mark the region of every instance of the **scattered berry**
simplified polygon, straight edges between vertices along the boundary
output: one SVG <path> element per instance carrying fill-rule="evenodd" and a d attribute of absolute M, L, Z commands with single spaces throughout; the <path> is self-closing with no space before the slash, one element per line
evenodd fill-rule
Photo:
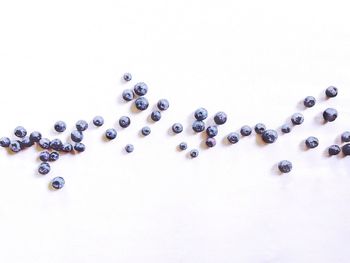
<path fill-rule="evenodd" d="M 138 96 L 142 96 L 146 95 L 146 94 L 148 90 L 148 86 L 143 82 L 138 82 L 140 83 L 135 84 L 134 89 L 135 94 L 140 95 Z"/>
<path fill-rule="evenodd" d="M 49 155 L 49 161 L 53 162 L 51 161 L 57 161 L 59 158 L 59 153 L 55 151 L 53 153 L 52 151 Z"/>
<path fill-rule="evenodd" d="M 11 151 L 16 153 L 22 150 L 22 148 L 20 142 L 16 140 L 13 141 L 12 140 L 9 146 L 9 147 Z"/>
<path fill-rule="evenodd" d="M 43 162 L 48 162 L 50 158 L 50 152 L 48 151 L 44 151 L 39 154 L 39 159 Z"/>
<path fill-rule="evenodd" d="M 22 149 L 27 148 L 28 148 L 34 145 L 35 144 L 31 141 L 29 136 L 25 136 L 20 142 L 21 146 Z"/>
<path fill-rule="evenodd" d="M 197 119 L 195 120 L 201 121 L 205 120 L 208 116 L 208 111 L 204 108 L 199 108 L 195 111 L 194 116 Z"/>
<path fill-rule="evenodd" d="M 161 118 L 161 112 L 159 111 L 153 111 L 151 114 L 151 119 L 156 122 L 160 120 Z"/>
<path fill-rule="evenodd" d="M 57 121 L 54 125 L 55 132 L 56 131 L 61 133 L 64 132 L 66 129 L 66 123 L 62 121 Z"/>
<path fill-rule="evenodd" d="M 60 139 L 55 139 L 51 141 L 50 144 L 50 148 L 57 151 L 60 151 L 62 148 L 63 143 L 62 142 Z"/>
<path fill-rule="evenodd" d="M 341 136 L 341 141 L 344 142 L 350 142 L 350 132 L 348 131 L 344 132 L 343 132 Z"/>
<path fill-rule="evenodd" d="M 82 141 L 84 136 L 83 137 L 83 133 L 81 131 L 75 130 L 71 132 L 71 138 L 73 142 L 77 142 L 77 143 Z"/>
<path fill-rule="evenodd" d="M 213 125 L 214 126 L 208 126 L 206 130 L 206 132 L 209 138 L 210 137 L 214 137 L 218 134 L 218 130 L 217 126 Z"/>
<path fill-rule="evenodd" d="M 337 145 L 333 145 L 328 148 L 328 152 L 330 156 L 338 155 L 341 151 L 341 148 Z"/>
<path fill-rule="evenodd" d="M 219 112 L 215 114 L 214 118 L 214 122 L 218 125 L 224 125 L 222 124 L 226 123 L 227 119 L 227 117 L 226 113 L 222 112 Z"/>
<path fill-rule="evenodd" d="M 146 126 L 142 128 L 141 131 L 142 135 L 144 136 L 148 136 L 151 132 L 151 131 L 150 127 Z"/>
<path fill-rule="evenodd" d="M 187 143 L 185 142 L 181 142 L 183 143 L 180 143 L 178 147 L 179 147 L 180 151 L 181 149 L 182 151 L 187 149 Z"/>
<path fill-rule="evenodd" d="M 132 153 L 134 150 L 134 146 L 131 144 L 127 144 L 125 147 L 125 151 L 128 153 Z"/>
<path fill-rule="evenodd" d="M 210 137 L 208 138 L 207 138 L 206 142 L 205 142 L 208 147 L 210 148 L 215 146 L 216 144 L 216 140 L 214 139 L 216 138 Z"/>
<path fill-rule="evenodd" d="M 124 73 L 123 78 L 125 81 L 131 81 L 132 79 L 132 75 L 129 73 Z"/>
<path fill-rule="evenodd" d="M 190 157 L 193 158 L 197 158 L 199 154 L 199 151 L 196 149 L 194 149 L 190 151 Z"/>
<path fill-rule="evenodd" d="M 304 121 L 304 116 L 300 113 L 296 113 L 292 115 L 291 120 L 294 125 L 301 125 Z"/>
<path fill-rule="evenodd" d="M 269 143 L 269 144 L 273 143 L 277 140 L 278 136 L 277 132 L 274 130 L 268 130 L 264 131 L 262 135 L 262 139 L 265 143 Z"/>
<path fill-rule="evenodd" d="M 81 132 L 82 132 L 88 129 L 88 123 L 84 120 L 80 120 L 78 121 L 77 121 L 76 125 L 76 129 Z"/>
<path fill-rule="evenodd" d="M 62 146 L 62 151 L 68 153 L 68 152 L 72 152 L 73 151 L 73 147 L 72 144 L 68 143 L 64 143 Z"/>
<path fill-rule="evenodd" d="M 122 94 L 122 98 L 126 101 L 132 101 L 134 98 L 134 94 L 133 90 L 129 89 L 125 89 Z"/>
<path fill-rule="evenodd" d="M 157 106 L 159 110 L 164 111 L 168 109 L 169 108 L 169 104 L 168 100 L 164 99 L 162 99 L 158 101 Z"/>
<path fill-rule="evenodd" d="M 104 122 L 104 118 L 101 116 L 96 116 L 95 118 L 94 116 L 93 123 L 96 127 L 100 127 L 103 126 Z"/>
<path fill-rule="evenodd" d="M 105 133 L 105 137 L 110 140 L 112 140 L 116 138 L 117 136 L 117 131 L 115 129 L 111 128 L 112 129 L 107 129 Z"/>
<path fill-rule="evenodd" d="M 193 122 L 192 127 L 193 131 L 197 132 L 197 133 L 201 132 L 205 130 L 205 123 L 202 121 L 197 120 Z"/>
<path fill-rule="evenodd" d="M 344 155 L 345 156 L 349 156 L 350 154 L 350 143 L 345 144 L 342 148 L 342 151 Z"/>
<path fill-rule="evenodd" d="M 227 135 L 227 140 L 232 144 L 234 144 L 238 142 L 239 140 L 239 134 L 235 132 L 231 132 L 231 133 Z"/>
<path fill-rule="evenodd" d="M 282 125 L 281 129 L 282 133 L 290 133 L 291 131 L 291 126 L 289 124 L 286 124 Z"/>
<path fill-rule="evenodd" d="M 279 162 L 278 167 L 281 173 L 289 173 L 292 169 L 292 164 L 291 162 L 287 160 L 282 160 L 284 161 Z"/>
<path fill-rule="evenodd" d="M 332 86 L 331 86 L 327 88 L 325 92 L 325 93 L 328 98 L 332 98 L 337 96 L 338 92 L 338 89 L 336 87 Z"/>
<path fill-rule="evenodd" d="M 46 162 L 44 162 L 40 164 L 38 170 L 38 171 L 40 174 L 45 175 L 49 173 L 51 169 L 50 164 Z"/>
<path fill-rule="evenodd" d="M 36 131 L 35 131 L 31 133 L 29 137 L 30 137 L 31 142 L 36 143 L 34 142 L 39 142 L 42 137 L 41 133 Z"/>
<path fill-rule="evenodd" d="M 305 141 L 305 143 L 307 147 L 308 148 L 310 149 L 315 148 L 319 145 L 319 141 L 316 137 L 310 136 L 312 137 L 308 137 Z"/>
<path fill-rule="evenodd" d="M 176 123 L 172 125 L 172 131 L 177 134 L 181 133 L 183 131 L 183 127 L 182 124 L 178 123 Z"/>
<path fill-rule="evenodd" d="M 57 190 L 62 189 L 64 187 L 65 183 L 65 182 L 64 178 L 60 177 L 56 177 L 52 179 L 51 184 L 52 188 L 56 189 Z"/>
<path fill-rule="evenodd" d="M 40 138 L 38 145 L 39 143 L 39 146 L 43 149 L 49 149 L 50 147 L 50 140 L 46 138 L 42 138 L 41 140 Z"/>
<path fill-rule="evenodd" d="M 264 124 L 260 123 L 259 123 L 255 125 L 254 129 L 256 133 L 261 135 L 266 130 L 266 126 Z"/>
<path fill-rule="evenodd" d="M 80 153 L 85 151 L 86 146 L 82 143 L 76 143 L 74 146 L 74 150 Z"/>
<path fill-rule="evenodd" d="M 135 100 L 135 105 L 138 110 L 143 111 L 147 109 L 149 105 L 149 104 L 148 100 L 144 97 L 141 97 Z"/>
<path fill-rule="evenodd" d="M 119 121 L 119 125 L 123 128 L 127 128 L 130 124 L 131 123 L 130 118 L 126 116 L 121 116 L 123 117 L 120 117 Z"/>
<path fill-rule="evenodd" d="M 14 132 L 15 136 L 19 137 L 20 138 L 24 138 L 27 134 L 27 132 L 25 128 L 21 126 L 19 126 L 15 128 Z"/>
<path fill-rule="evenodd" d="M 316 103 L 316 99 L 312 96 L 307 96 L 304 100 L 304 106 L 308 108 L 309 108 L 313 107 Z"/>
<path fill-rule="evenodd" d="M 243 127 L 242 125 L 240 132 L 242 136 L 247 136 L 251 135 L 252 131 L 252 128 L 250 126 L 244 125 Z"/>
<path fill-rule="evenodd" d="M 0 146 L 3 147 L 9 147 L 11 142 L 9 138 L 7 137 L 2 137 L 0 140 Z"/>
<path fill-rule="evenodd" d="M 336 109 L 331 108 L 327 108 L 323 113 L 323 117 L 325 121 L 332 122 L 338 117 L 338 113 Z"/>

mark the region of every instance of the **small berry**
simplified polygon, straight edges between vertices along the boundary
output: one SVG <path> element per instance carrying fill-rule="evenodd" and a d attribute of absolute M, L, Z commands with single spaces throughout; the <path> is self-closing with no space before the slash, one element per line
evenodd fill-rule
<path fill-rule="evenodd" d="M 222 124 L 226 123 L 227 119 L 227 117 L 226 113 L 222 112 L 219 112 L 215 114 L 214 118 L 214 122 L 218 125 L 224 125 Z"/>
<path fill-rule="evenodd" d="M 206 130 L 206 132 L 209 138 L 210 137 L 214 137 L 218 134 L 218 130 L 217 126 L 208 126 Z"/>
<path fill-rule="evenodd" d="M 301 125 L 304 121 L 304 116 L 300 113 L 296 113 L 292 115 L 291 120 L 294 125 Z"/>
<path fill-rule="evenodd" d="M 307 148 L 311 149 L 315 148 L 319 145 L 319 141 L 316 137 L 310 136 L 312 137 L 308 137 L 305 141 L 305 145 L 306 143 Z"/>
<path fill-rule="evenodd" d="M 103 126 L 104 122 L 104 120 L 102 116 L 96 116 L 95 118 L 94 116 L 93 123 L 96 127 L 100 127 Z"/>
<path fill-rule="evenodd" d="M 345 156 L 349 156 L 350 154 L 350 143 L 348 143 L 343 146 L 342 147 L 342 151 L 344 155 Z"/>
<path fill-rule="evenodd" d="M 123 78 L 125 81 L 131 81 L 132 79 L 132 75 L 129 73 L 124 73 Z"/>
<path fill-rule="evenodd" d="M 144 136 L 148 136 L 151 132 L 151 131 L 150 127 L 146 126 L 141 129 L 141 134 Z"/>
<path fill-rule="evenodd" d="M 54 127 L 55 131 L 60 132 L 60 133 L 65 131 L 66 129 L 66 123 L 62 121 L 57 121 L 54 125 Z"/>
<path fill-rule="evenodd" d="M 42 138 L 41 140 L 40 138 L 38 145 L 39 143 L 39 146 L 43 149 L 49 149 L 50 147 L 50 140 L 46 138 Z"/>
<path fill-rule="evenodd" d="M 205 142 L 208 147 L 210 148 L 215 146 L 216 144 L 216 140 L 214 139 L 216 138 L 210 137 L 208 138 L 207 138 L 206 142 Z"/>
<path fill-rule="evenodd" d="M 336 87 L 332 86 L 331 86 L 327 88 L 325 92 L 325 93 L 328 98 L 332 98 L 337 96 L 338 92 L 338 89 Z"/>
<path fill-rule="evenodd" d="M 72 144 L 68 143 L 64 143 L 62 146 L 62 151 L 68 153 L 68 152 L 72 152 L 73 151 L 73 147 Z"/>
<path fill-rule="evenodd" d="M 22 148 L 20 142 L 16 140 L 13 141 L 12 140 L 9 146 L 9 147 L 11 151 L 16 153 L 22 150 Z"/>
<path fill-rule="evenodd" d="M 350 132 L 348 131 L 344 132 L 343 132 L 341 136 L 341 141 L 344 142 L 350 142 Z"/>
<path fill-rule="evenodd" d="M 55 139 L 51 141 L 50 144 L 50 148 L 57 151 L 60 151 L 62 148 L 63 143 L 62 142 L 60 139 Z"/>
<path fill-rule="evenodd" d="M 193 158 L 197 158 L 199 154 L 199 151 L 196 149 L 194 149 L 190 151 L 190 157 Z"/>
<path fill-rule="evenodd" d="M 309 108 L 313 107 L 316 103 L 316 99 L 312 96 L 308 96 L 304 99 L 304 103 L 303 101 L 305 107 Z"/>
<path fill-rule="evenodd" d="M 56 177 L 52 179 L 51 184 L 52 188 L 56 189 L 57 190 L 62 189 L 64 187 L 65 183 L 65 182 L 64 178 L 60 177 Z"/>
<path fill-rule="evenodd" d="M 259 123 L 255 125 L 254 129 L 256 133 L 261 135 L 266 130 L 266 126 L 264 124 L 260 123 Z"/>
<path fill-rule="evenodd" d="M 3 147 L 9 147 L 11 142 L 9 138 L 7 137 L 2 137 L 0 140 L 0 146 Z"/>
<path fill-rule="evenodd" d="M 164 111 L 168 109 L 169 108 L 169 104 L 168 100 L 164 99 L 162 99 L 158 101 L 157 106 L 159 110 Z"/>
<path fill-rule="evenodd" d="M 243 127 L 242 125 L 240 132 L 242 136 L 247 136 L 251 135 L 252 131 L 252 128 L 250 126 L 244 125 Z"/>
<path fill-rule="evenodd" d="M 172 125 L 172 131 L 177 134 L 181 133 L 183 131 L 183 127 L 182 124 L 178 123 L 176 123 Z"/>
<path fill-rule="evenodd" d="M 282 125 L 281 129 L 282 133 L 290 133 L 291 132 L 291 128 L 289 124 L 286 124 Z"/>
<path fill-rule="evenodd" d="M 53 153 L 52 151 L 49 155 L 49 161 L 53 162 L 51 161 L 57 161 L 59 158 L 59 153 L 55 151 Z"/>
<path fill-rule="evenodd" d="M 135 94 L 140 95 L 138 96 L 142 96 L 146 95 L 146 94 L 148 90 L 148 86 L 143 82 L 138 82 L 140 83 L 135 84 L 134 89 Z"/>
<path fill-rule="evenodd" d="M 328 152 L 330 156 L 338 155 L 341 151 L 341 148 L 337 145 L 332 145 L 328 148 Z"/>
<path fill-rule="evenodd" d="M 74 146 L 74 150 L 78 152 L 80 152 L 80 153 L 85 151 L 86 147 L 83 143 L 76 143 Z"/>
<path fill-rule="evenodd" d="M 277 140 L 278 136 L 277 132 L 274 130 L 266 130 L 262 135 L 262 140 L 266 143 L 273 143 Z"/>
<path fill-rule="evenodd" d="M 160 120 L 161 118 L 161 112 L 159 111 L 153 111 L 151 114 L 151 119 L 156 122 Z"/>
<path fill-rule="evenodd" d="M 27 148 L 28 148 L 34 145 L 35 144 L 31 141 L 29 136 L 25 136 L 20 142 L 21 146 L 22 149 Z"/>
<path fill-rule="evenodd" d="M 51 169 L 50 164 L 46 162 L 44 162 L 40 164 L 38 170 L 38 171 L 40 174 L 45 175 L 49 173 Z"/>
<path fill-rule="evenodd" d="M 197 120 L 193 122 L 192 127 L 193 131 L 197 132 L 197 133 L 201 132 L 205 130 L 205 123 L 202 121 Z"/>
<path fill-rule="evenodd" d="M 122 94 L 122 98 L 126 101 L 131 101 L 133 100 L 135 95 L 134 94 L 133 90 L 129 89 L 125 89 Z"/>
<path fill-rule="evenodd" d="M 110 140 L 112 140 L 116 138 L 117 136 L 117 131 L 115 129 L 111 128 L 112 129 L 107 129 L 105 133 L 105 137 Z"/>
<path fill-rule="evenodd" d="M 134 146 L 131 144 L 127 144 L 125 147 L 125 151 L 128 153 L 132 153 L 134 150 Z"/>
<path fill-rule="evenodd" d="M 292 170 L 292 166 L 293 167 L 291 162 L 287 160 L 282 160 L 284 161 L 279 162 L 278 167 L 281 173 L 288 173 Z"/>
<path fill-rule="evenodd" d="M 147 109 L 149 105 L 149 104 L 148 100 L 144 97 L 141 97 L 135 100 L 135 105 L 138 110 L 143 111 Z"/>
<path fill-rule="evenodd" d="M 77 130 L 75 130 L 71 132 L 71 138 L 73 142 L 81 142 L 83 140 L 83 136 L 84 137 L 82 132 Z"/>
<path fill-rule="evenodd" d="M 35 131 L 31 133 L 29 137 L 30 137 L 31 142 L 39 142 L 42 137 L 41 133 L 36 131 Z"/>
<path fill-rule="evenodd" d="M 130 118 L 126 116 L 121 116 L 123 117 L 120 117 L 119 121 L 119 125 L 123 128 L 127 128 L 130 124 L 131 123 Z"/>
<path fill-rule="evenodd" d="M 185 142 L 181 142 L 183 143 L 180 143 L 178 147 L 179 147 L 180 151 L 181 149 L 182 151 L 187 149 L 187 143 Z"/>
<path fill-rule="evenodd" d="M 232 144 L 234 144 L 238 142 L 239 140 L 239 134 L 235 132 L 231 132 L 231 133 L 227 135 L 227 140 Z"/>
<path fill-rule="evenodd" d="M 84 120 L 79 120 L 78 122 L 77 120 L 76 126 L 77 130 L 81 132 L 87 130 L 88 128 L 88 123 Z"/>
<path fill-rule="evenodd" d="M 43 162 L 48 162 L 50 158 L 50 152 L 48 151 L 44 151 L 39 154 L 39 159 Z"/>
<path fill-rule="evenodd" d="M 323 113 L 323 117 L 325 121 L 332 122 L 338 117 L 338 113 L 336 109 L 331 108 L 327 108 Z"/>
<path fill-rule="evenodd" d="M 199 108 L 195 111 L 194 116 L 198 121 L 202 121 L 206 119 L 208 116 L 208 111 L 204 108 Z"/>
<path fill-rule="evenodd" d="M 22 138 L 24 138 L 27 134 L 27 132 L 25 128 L 21 126 L 19 126 L 15 128 L 14 133 L 17 137 Z"/>

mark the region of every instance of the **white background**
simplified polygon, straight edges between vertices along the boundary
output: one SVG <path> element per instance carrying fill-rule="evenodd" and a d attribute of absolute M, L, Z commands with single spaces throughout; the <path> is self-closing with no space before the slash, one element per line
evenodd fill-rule
<path fill-rule="evenodd" d="M 52 131 L 56 120 L 66 120 L 70 132 L 79 118 L 91 121 L 95 115 L 103 115 L 107 123 L 101 128 L 91 128 L 85 133 L 86 152 L 75 156 L 66 155 L 52 165 L 52 173 L 40 177 L 37 173 L 39 151 L 34 148 L 10 156 L 5 149 L 0 149 L 0 262 L 9 263 L 93 262 L 210 263 L 254 262 L 350 262 L 350 159 L 341 157 L 328 158 L 325 153 L 328 146 L 339 142 L 339 135 L 350 128 L 350 19 L 348 1 L 195 1 L 191 0 L 163 1 L 79 1 L 0 1 L 0 136 L 10 136 L 17 125 L 24 125 L 29 131 L 40 130 L 45 137 L 67 139 L 69 132 L 59 136 Z M 237 145 L 227 146 L 223 140 L 227 133 L 238 130 L 242 125 L 263 122 L 270 128 L 278 129 L 293 113 L 299 111 L 305 115 L 305 124 L 295 128 L 291 134 L 280 136 L 276 144 L 263 146 L 255 136 L 242 139 Z M 159 123 L 150 124 L 146 121 L 152 107 L 144 113 L 130 112 L 130 103 L 125 103 L 119 98 L 123 89 L 132 87 L 137 81 L 145 81 L 149 86 L 148 98 L 153 106 L 160 97 L 169 99 L 171 106 Z M 192 134 L 190 126 L 194 109 L 206 106 L 211 116 L 220 109 L 228 113 L 229 121 L 219 130 L 218 145 L 213 149 L 205 149 L 202 143 L 204 136 Z M 321 111 L 332 106 L 338 109 L 339 117 L 335 122 L 324 125 L 320 122 Z M 200 149 L 200 158 L 191 160 L 175 146 L 185 140 L 190 147 Z M 286 158 L 294 163 L 294 169 L 290 174 L 278 175 L 275 164 Z M 51 191 L 48 186 L 54 176 L 64 176 L 67 185 L 61 191 Z M 303 140 L 310 135 L 319 137 L 320 144 L 317 149 L 304 151 Z M 115 141 L 107 143 L 102 140 L 104 129 L 117 126 L 119 134 Z M 307 95 L 316 96 L 318 105 L 305 111 L 299 102 Z M 339 87 L 339 97 L 329 100 L 324 100 L 324 89 L 330 85 Z M 175 137 L 167 132 L 174 121 L 184 123 L 185 131 Z M 132 125 L 125 130 L 118 129 L 117 120 L 122 115 L 131 115 Z M 152 134 L 145 139 L 138 135 L 140 128 L 147 123 L 152 129 Z M 127 156 L 122 150 L 127 143 L 135 144 L 135 152 Z M 133 74 L 132 83 L 124 83 L 120 77 L 127 71 Z"/>

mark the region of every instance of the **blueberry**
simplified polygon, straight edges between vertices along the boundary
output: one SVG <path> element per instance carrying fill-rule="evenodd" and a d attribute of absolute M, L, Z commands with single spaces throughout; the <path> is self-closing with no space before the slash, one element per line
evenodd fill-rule
<path fill-rule="evenodd" d="M 222 124 L 226 123 L 227 119 L 227 117 L 226 113 L 222 112 L 219 112 L 215 114 L 214 118 L 214 122 L 218 125 L 224 125 Z"/>
<path fill-rule="evenodd" d="M 206 142 L 205 142 L 208 148 L 209 147 L 210 148 L 215 146 L 216 145 L 216 141 L 215 138 L 211 137 L 207 138 Z"/>
<path fill-rule="evenodd" d="M 132 153 L 134 150 L 134 146 L 131 144 L 127 144 L 125 147 L 125 151 L 128 153 Z"/>
<path fill-rule="evenodd" d="M 325 92 L 325 93 L 328 98 L 332 98 L 337 96 L 338 92 L 338 89 L 336 87 L 332 86 L 331 86 L 327 88 Z"/>
<path fill-rule="evenodd" d="M 21 146 L 22 149 L 30 147 L 34 145 L 35 144 L 31 141 L 29 136 L 25 136 L 20 142 Z"/>
<path fill-rule="evenodd" d="M 24 138 L 27 134 L 27 132 L 25 128 L 21 126 L 19 126 L 15 128 L 14 133 L 17 137 L 22 138 Z"/>
<path fill-rule="evenodd" d="M 304 121 L 304 116 L 300 113 L 296 113 L 292 115 L 291 120 L 294 125 L 301 125 Z"/>
<path fill-rule="evenodd" d="M 218 134 L 218 130 L 217 126 L 212 125 L 214 126 L 208 126 L 206 130 L 206 132 L 209 138 L 210 137 L 214 137 Z"/>
<path fill-rule="evenodd" d="M 87 130 L 88 128 L 88 124 L 87 122 L 83 120 L 80 120 L 76 122 L 76 128 L 77 130 L 82 132 L 83 131 Z"/>
<path fill-rule="evenodd" d="M 115 129 L 111 128 L 112 129 L 107 129 L 105 133 L 105 137 L 110 140 L 112 140 L 116 138 L 117 136 L 117 131 Z"/>
<path fill-rule="evenodd" d="M 346 131 L 342 133 L 341 136 L 341 141 L 344 142 L 350 142 L 350 132 L 348 131 Z"/>
<path fill-rule="evenodd" d="M 291 126 L 289 124 L 286 124 L 282 125 L 281 129 L 282 133 L 290 133 L 291 131 Z"/>
<path fill-rule="evenodd" d="M 306 147 L 310 149 L 315 148 L 319 145 L 319 141 L 316 137 L 310 136 L 312 137 L 308 137 L 305 141 Z"/>
<path fill-rule="evenodd" d="M 338 155 L 341 151 L 341 148 L 337 145 L 332 145 L 328 148 L 328 152 L 330 156 Z"/>
<path fill-rule="evenodd" d="M 191 158 L 195 158 L 198 157 L 199 153 L 200 152 L 196 149 L 192 149 L 190 152 L 190 156 Z"/>
<path fill-rule="evenodd" d="M 205 123 L 203 121 L 199 121 L 197 120 L 193 122 L 192 127 L 193 131 L 197 132 L 197 133 L 201 132 L 205 130 Z"/>
<path fill-rule="evenodd" d="M 332 122 L 338 117 L 338 113 L 336 109 L 331 108 L 327 108 L 323 113 L 323 117 L 325 121 Z"/>
<path fill-rule="evenodd" d="M 161 112 L 159 111 L 153 111 L 151 114 L 151 119 L 156 122 L 160 120 L 161 118 Z"/>
<path fill-rule="evenodd" d="M 83 136 L 84 137 L 82 132 L 77 130 L 75 130 L 71 132 L 71 138 L 73 142 L 81 142 L 83 140 Z"/>
<path fill-rule="evenodd" d="M 73 147 L 72 144 L 68 143 L 64 143 L 62 146 L 62 151 L 68 153 L 68 152 L 72 152 L 73 151 Z"/>
<path fill-rule="evenodd" d="M 260 123 L 259 123 L 255 125 L 254 129 L 256 133 L 261 135 L 266 130 L 266 126 L 264 124 Z"/>
<path fill-rule="evenodd" d="M 142 96 L 146 95 L 146 94 L 148 90 L 148 86 L 143 82 L 138 82 L 140 83 L 135 84 L 134 89 L 135 94 L 140 95 L 138 96 Z"/>
<path fill-rule="evenodd" d="M 66 123 L 62 121 L 57 121 L 54 125 L 54 127 L 55 131 L 60 132 L 60 133 L 65 131 L 66 129 Z"/>
<path fill-rule="evenodd" d="M 252 128 L 250 126 L 244 125 L 243 127 L 242 125 L 240 132 L 242 136 L 247 136 L 251 135 L 252 131 Z"/>
<path fill-rule="evenodd" d="M 208 116 L 208 111 L 204 108 L 199 108 L 195 111 L 194 116 L 197 119 L 195 120 L 201 121 L 205 120 Z"/>
<path fill-rule="evenodd" d="M 97 116 L 93 118 L 93 124 L 97 127 L 99 127 L 103 126 L 104 122 L 104 118 L 101 116 Z"/>
<path fill-rule="evenodd" d="M 51 169 L 50 164 L 46 162 L 44 162 L 40 164 L 38 170 L 38 171 L 40 174 L 45 175 L 49 173 Z"/>
<path fill-rule="evenodd" d="M 342 147 L 342 151 L 344 155 L 345 156 L 349 156 L 350 154 L 350 143 L 348 143 L 343 146 Z"/>
<path fill-rule="evenodd" d="M 43 162 L 48 162 L 50 158 L 50 152 L 48 151 L 44 151 L 39 154 L 39 159 Z"/>
<path fill-rule="evenodd" d="M 182 132 L 183 131 L 183 127 L 182 124 L 178 123 L 176 123 L 172 125 L 172 131 L 176 134 L 178 134 Z"/>
<path fill-rule="evenodd" d="M 64 178 L 60 177 L 56 177 L 52 179 L 51 184 L 52 188 L 56 189 L 57 190 L 62 189 L 64 187 L 65 183 L 65 182 Z"/>
<path fill-rule="evenodd" d="M 124 73 L 123 78 L 125 81 L 131 81 L 132 79 L 132 75 L 129 73 Z"/>
<path fill-rule="evenodd" d="M 57 151 L 60 151 L 62 148 L 63 143 L 62 142 L 60 139 L 55 139 L 51 141 L 50 144 L 50 148 Z"/>
<path fill-rule="evenodd" d="M 125 89 L 122 94 L 122 98 L 126 101 L 132 101 L 134 98 L 134 94 L 133 90 L 129 89 Z"/>
<path fill-rule="evenodd" d="M 59 153 L 55 151 L 54 151 L 50 153 L 49 156 L 49 161 L 57 161 L 59 158 Z"/>
<path fill-rule="evenodd" d="M 178 147 L 179 147 L 180 151 L 181 149 L 182 151 L 187 149 L 187 143 L 185 142 L 181 142 Z"/>
<path fill-rule="evenodd" d="M 119 125 L 123 128 L 127 128 L 130 124 L 131 123 L 130 118 L 126 116 L 121 116 L 123 117 L 120 117 L 119 121 Z"/>
<path fill-rule="evenodd" d="M 278 165 L 278 167 L 281 173 L 288 173 L 292 170 L 292 166 L 293 167 L 291 162 L 287 160 L 282 160 L 284 161 L 280 161 Z"/>
<path fill-rule="evenodd" d="M 83 143 L 76 143 L 74 146 L 74 150 L 78 152 L 80 152 L 80 153 L 85 151 L 86 147 Z"/>
<path fill-rule="evenodd" d="M 41 133 L 36 131 L 35 131 L 31 133 L 29 137 L 30 137 L 30 139 L 33 143 L 35 142 L 39 142 L 42 137 Z"/>
<path fill-rule="evenodd" d="M 312 96 L 308 96 L 304 99 L 304 103 L 303 101 L 305 107 L 309 108 L 313 107 L 316 103 L 316 99 Z"/>
<path fill-rule="evenodd" d="M 262 135 L 262 140 L 266 143 L 273 143 L 277 140 L 278 136 L 277 132 L 274 130 L 266 130 Z"/>
<path fill-rule="evenodd" d="M 228 142 L 231 142 L 229 143 L 234 144 L 238 142 L 239 140 L 239 134 L 235 132 L 230 132 L 232 133 L 228 134 L 226 138 L 227 138 Z"/>
<path fill-rule="evenodd" d="M 2 137 L 0 140 L 0 146 L 3 147 L 9 147 L 11 142 L 9 138 L 7 137 Z"/>
<path fill-rule="evenodd" d="M 9 146 L 9 147 L 11 151 L 16 153 L 22 150 L 22 148 L 20 142 L 16 140 L 13 141 L 12 140 Z"/>
<path fill-rule="evenodd" d="M 50 147 L 50 140 L 46 138 L 43 138 L 39 140 L 39 146 L 43 149 L 49 149 Z"/>
<path fill-rule="evenodd" d="M 160 99 L 157 104 L 157 106 L 159 110 L 164 111 L 168 109 L 169 107 L 169 103 L 167 99 Z"/>
<path fill-rule="evenodd" d="M 144 136 L 148 136 L 151 132 L 151 131 L 150 127 L 146 126 L 141 129 L 141 134 Z"/>
<path fill-rule="evenodd" d="M 147 109 L 149 105 L 149 104 L 148 100 L 144 97 L 141 97 L 135 100 L 135 105 L 138 110 L 143 111 Z"/>

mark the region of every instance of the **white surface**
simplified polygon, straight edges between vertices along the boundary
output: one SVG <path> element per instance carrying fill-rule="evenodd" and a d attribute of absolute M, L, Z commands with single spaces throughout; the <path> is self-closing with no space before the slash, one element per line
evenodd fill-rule
<path fill-rule="evenodd" d="M 347 1 L 194 1 L 0 1 L 0 38 L 1 136 L 9 135 L 18 124 L 30 130 L 39 129 L 45 136 L 65 138 L 69 135 L 56 136 L 51 129 L 56 120 L 65 120 L 72 129 L 77 119 L 91 120 L 97 114 L 105 116 L 106 124 L 103 128 L 89 130 L 86 135 L 87 152 L 76 156 L 64 156 L 52 166 L 52 172 L 46 176 L 36 175 L 38 151 L 32 149 L 13 156 L 0 148 L 1 183 L 0 188 L 0 262 L 46 262 L 150 262 L 154 263 L 311 262 L 349 262 L 350 224 L 350 158 L 325 158 L 325 148 L 338 140 L 342 131 L 350 129 L 350 19 Z M 221 109 L 229 114 L 229 121 L 220 131 L 218 147 L 208 150 L 201 149 L 200 158 L 191 160 L 176 150 L 176 144 L 186 140 L 192 148 L 199 147 L 202 137 L 191 134 L 192 111 L 203 105 L 213 114 Z M 153 133 L 147 138 L 138 137 L 138 133 L 150 111 L 138 114 L 130 113 L 130 104 L 121 103 L 120 92 L 137 81 L 145 81 L 150 87 L 148 97 L 152 105 L 160 98 L 168 98 L 172 105 L 160 122 L 150 125 Z M 278 128 L 297 110 L 305 114 L 306 122 L 288 135 L 281 136 L 275 145 L 259 146 L 254 136 L 244 139 L 235 146 L 224 145 L 222 140 L 227 133 L 238 129 L 245 124 L 265 123 L 268 127 Z M 123 115 L 131 115 L 133 125 L 119 132 L 117 140 L 107 143 L 101 140 L 105 128 L 117 126 L 117 119 Z M 323 126 L 319 122 L 320 112 L 331 105 L 339 110 L 338 120 Z M 290 159 L 294 165 L 293 173 L 281 176 L 277 175 L 275 164 L 282 159 Z M 311 135 L 318 136 L 321 146 L 311 151 L 302 151 L 302 140 Z M 66 188 L 53 192 L 48 189 L 49 181 L 57 175 L 66 178 Z M 319 102 L 316 107 L 303 111 L 298 103 L 307 95 L 315 95 Z M 336 99 L 322 100 L 324 89 L 330 85 L 338 86 L 340 93 Z M 168 128 L 177 121 L 186 125 L 186 132 L 176 136 L 168 135 Z M 125 85 L 120 78 L 125 71 L 131 72 L 135 80 Z M 135 144 L 135 153 L 128 155 L 122 152 L 127 142 Z"/>

